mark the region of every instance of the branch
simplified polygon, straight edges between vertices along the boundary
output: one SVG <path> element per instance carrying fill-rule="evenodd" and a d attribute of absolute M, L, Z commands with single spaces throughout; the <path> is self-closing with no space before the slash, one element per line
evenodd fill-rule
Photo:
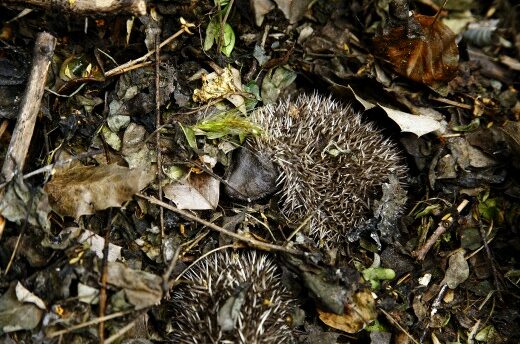
<path fill-rule="evenodd" d="M 110 15 L 122 13 L 128 13 L 137 16 L 141 16 L 146 15 L 146 0 L 99 0 L 95 1 L 89 0 L 76 0 L 72 1 L 68 0 L 0 0 L 0 4 L 7 5 L 19 5 L 34 8 L 41 8 L 47 10 L 54 10 L 83 15 Z"/>
<path fill-rule="evenodd" d="M 32 137 L 37 116 L 40 109 L 41 100 L 43 95 L 48 71 L 54 51 L 57 39 L 48 33 L 44 32 L 37 35 L 35 46 L 31 72 L 29 77 L 24 95 L 20 105 L 19 115 L 6 155 L 2 170 L 2 174 L 7 182 L 13 177 L 16 169 L 22 170 Z"/>

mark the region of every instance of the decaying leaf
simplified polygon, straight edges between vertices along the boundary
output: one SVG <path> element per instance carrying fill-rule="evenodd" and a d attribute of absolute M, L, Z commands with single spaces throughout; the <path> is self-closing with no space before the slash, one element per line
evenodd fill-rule
<path fill-rule="evenodd" d="M 219 74 L 215 72 L 202 76 L 203 86 L 199 89 L 194 90 L 193 96 L 193 100 L 197 102 L 204 103 L 220 98 L 224 98 L 228 100 L 242 112 L 246 112 L 245 102 L 244 98 L 239 93 L 243 91 L 240 74 L 238 70 L 231 67 L 227 67 Z"/>
<path fill-rule="evenodd" d="M 39 323 L 43 315 L 43 311 L 41 307 L 42 305 L 45 310 L 45 306 L 41 300 L 28 291 L 18 282 L 16 285 L 12 284 L 8 290 L 0 297 L 0 333 L 5 333 L 23 330 L 30 330 L 35 328 Z"/>
<path fill-rule="evenodd" d="M 264 104 L 268 104 L 273 103 L 277 100 L 283 90 L 293 83 L 296 78 L 297 74 L 291 69 L 287 66 L 281 66 L 277 68 L 270 70 L 263 80 L 262 85 L 262 97 Z"/>
<path fill-rule="evenodd" d="M 386 107 L 379 105 L 387 114 L 393 121 L 397 123 L 403 132 L 411 132 L 415 134 L 419 137 L 428 133 L 438 130 L 442 128 L 442 124 L 438 121 L 426 115 L 415 115 Z"/>
<path fill-rule="evenodd" d="M 19 175 L 11 180 L 6 186 L 3 196 L 0 191 L 0 215 L 12 222 L 20 223 L 26 219 L 30 225 L 41 227 L 47 232 L 50 228 L 50 223 L 48 219 L 48 215 L 51 210 L 49 204 L 47 194 L 40 188 L 36 188 L 32 190 L 25 184 L 21 175 Z"/>
<path fill-rule="evenodd" d="M 204 210 L 215 209 L 218 203 L 219 197 L 219 191 L 220 181 L 205 173 L 202 174 L 191 174 L 184 182 L 176 182 L 166 185 L 163 189 L 165 197 L 173 201 L 179 209 Z"/>
<path fill-rule="evenodd" d="M 469 276 L 469 266 L 464 256 L 464 251 L 461 250 L 454 254 L 449 258 L 449 265 L 444 278 L 441 284 L 447 284 L 450 289 L 454 289 L 460 284 L 464 282 Z"/>
<path fill-rule="evenodd" d="M 455 77 L 458 66 L 458 50 L 455 40 L 455 34 L 435 16 L 427 16 L 416 14 L 408 18 L 408 22 L 404 22 L 391 28 L 381 35 L 375 37 L 374 42 L 377 54 L 392 64 L 396 72 L 415 81 L 430 85 L 441 82 L 447 82 Z"/>
<path fill-rule="evenodd" d="M 155 305 L 160 303 L 162 296 L 162 290 L 161 286 L 162 282 L 162 278 L 154 274 L 138 270 L 134 270 L 127 267 L 124 264 L 115 262 L 109 262 L 108 267 L 107 280 L 109 284 L 122 288 L 123 288 L 127 301 L 133 305 L 134 305 L 136 310 Z"/>
<path fill-rule="evenodd" d="M 324 323 L 333 328 L 349 333 L 354 333 L 358 332 L 371 322 L 376 319 L 377 315 L 375 304 L 375 301 L 370 291 L 366 290 L 358 291 L 353 295 L 352 302 L 345 305 L 345 311 L 343 315 L 338 315 L 333 313 L 329 313 L 318 309 L 319 317 Z"/>
<path fill-rule="evenodd" d="M 265 15 L 275 8 L 275 7 L 274 3 L 270 0 L 250 0 L 250 5 L 251 9 L 254 14 L 255 18 L 255 22 L 257 26 L 261 26 L 263 22 Z"/>
<path fill-rule="evenodd" d="M 279 9 L 283 12 L 284 16 L 288 19 L 290 23 L 295 23 L 302 18 L 306 11 L 308 6 L 311 2 L 311 0 L 273 0 L 278 6 Z"/>
<path fill-rule="evenodd" d="M 154 179 L 154 174 L 141 169 L 131 169 L 116 165 L 101 165 L 99 166 L 82 166 L 58 171 L 50 182 L 46 184 L 44 189 L 48 193 L 51 204 L 54 211 L 63 216 L 71 216 L 77 218 L 82 215 L 94 214 L 96 211 L 106 209 L 110 207 L 120 207 L 123 202 L 130 200 L 133 195 L 148 185 Z"/>

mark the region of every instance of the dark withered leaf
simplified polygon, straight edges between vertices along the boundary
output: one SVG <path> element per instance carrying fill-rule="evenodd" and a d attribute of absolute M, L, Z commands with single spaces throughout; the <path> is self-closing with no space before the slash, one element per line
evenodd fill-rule
<path fill-rule="evenodd" d="M 57 172 L 49 183 L 46 184 L 45 190 L 48 194 L 51 205 L 54 211 L 64 216 L 71 216 L 77 218 L 82 215 L 94 214 L 98 210 L 102 210 L 111 207 L 120 207 L 123 202 L 130 200 L 133 195 L 148 185 L 154 179 L 154 174 L 142 169 L 131 169 L 116 165 L 101 165 L 99 166 L 80 166 Z"/>
<path fill-rule="evenodd" d="M 415 81 L 430 85 L 451 80 L 456 74 L 459 59 L 458 50 L 455 40 L 455 35 L 450 29 L 434 16 L 427 16 L 416 14 L 408 19 L 414 22 L 415 26 L 420 28 L 420 34 L 410 34 L 407 29 L 407 25 L 393 27 L 385 33 L 375 37 L 374 42 L 377 54 L 388 61 L 394 68 L 396 72 Z"/>

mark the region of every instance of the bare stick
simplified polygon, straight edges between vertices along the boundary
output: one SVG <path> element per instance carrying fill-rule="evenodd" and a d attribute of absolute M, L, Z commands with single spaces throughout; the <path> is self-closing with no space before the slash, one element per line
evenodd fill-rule
<path fill-rule="evenodd" d="M 22 170 L 32 137 L 37 116 L 40 109 L 41 101 L 44 91 L 47 74 L 53 54 L 57 39 L 48 33 L 44 32 L 37 35 L 35 46 L 31 72 L 22 101 L 21 101 L 18 119 L 11 139 L 2 170 L 2 174 L 6 181 L 10 180 L 13 176 L 17 168 Z"/>
<path fill-rule="evenodd" d="M 160 107 L 161 103 L 160 88 L 160 47 L 159 49 L 160 36 L 158 33 L 155 37 L 155 85 L 156 119 L 156 128 L 159 128 L 161 125 L 161 116 Z M 160 130 L 156 130 L 156 144 L 157 164 L 158 174 L 157 172 L 158 184 L 158 192 L 159 200 L 162 201 L 163 200 L 162 177 L 162 159 L 160 141 L 161 141 Z M 165 234 L 164 229 L 164 208 L 160 206 L 160 217 L 161 245 L 161 251 L 164 255 Z"/>
<path fill-rule="evenodd" d="M 454 222 L 454 217 L 450 215 L 447 219 L 440 222 L 437 228 L 431 236 L 423 246 L 411 254 L 419 261 L 423 260 L 431 248 L 440 237 Z M 460 213 L 467 205 L 470 202 L 466 199 L 461 202 L 457 208 L 457 213 Z"/>
<path fill-rule="evenodd" d="M 236 239 L 262 250 L 269 251 L 277 251 L 301 256 L 304 254 L 302 251 L 268 243 L 252 238 L 244 236 L 228 230 L 210 222 L 204 220 L 186 211 L 179 209 L 164 202 L 159 201 L 158 199 L 141 194 L 137 194 L 137 196 L 147 200 L 152 203 L 170 210 L 180 215 L 185 218 L 199 223 L 218 232 Z"/>
<path fill-rule="evenodd" d="M 95 1 L 89 0 L 73 0 L 75 1 L 66 0 L 0 0 L 0 4 L 15 5 L 21 5 L 34 8 L 41 8 L 47 10 L 54 10 L 83 15 L 91 14 L 94 15 L 101 15 L 127 13 L 137 16 L 141 16 L 146 15 L 146 0 L 99 0 Z"/>

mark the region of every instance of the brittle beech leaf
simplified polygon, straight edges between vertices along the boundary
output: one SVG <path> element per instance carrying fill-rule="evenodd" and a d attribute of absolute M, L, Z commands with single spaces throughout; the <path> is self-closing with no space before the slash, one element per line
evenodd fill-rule
<path fill-rule="evenodd" d="M 327 325 L 333 328 L 349 333 L 355 333 L 360 331 L 368 324 L 375 320 L 377 316 L 377 313 L 374 299 L 370 291 L 366 290 L 362 290 L 355 293 L 352 298 L 352 302 L 347 303 L 345 306 L 344 314 L 342 315 L 331 313 L 318 309 L 319 318 Z"/>
<path fill-rule="evenodd" d="M 378 55 L 387 60 L 394 67 L 396 72 L 415 81 L 430 85 L 451 80 L 456 74 L 459 56 L 454 33 L 445 25 L 434 16 L 426 16 L 417 14 L 409 18 L 409 25 L 402 25 L 391 28 L 381 35 L 375 37 L 374 42 Z M 408 27 L 416 27 L 418 32 L 409 33 Z"/>
<path fill-rule="evenodd" d="M 46 184 L 45 188 L 54 211 L 64 216 L 71 216 L 77 218 L 82 215 L 94 214 L 96 211 L 106 209 L 110 207 L 120 207 L 123 202 L 130 200 L 133 195 L 148 185 L 154 179 L 154 174 L 142 169 L 131 169 L 116 165 L 101 165 L 99 166 L 80 166 L 57 172 L 49 183 Z"/>

